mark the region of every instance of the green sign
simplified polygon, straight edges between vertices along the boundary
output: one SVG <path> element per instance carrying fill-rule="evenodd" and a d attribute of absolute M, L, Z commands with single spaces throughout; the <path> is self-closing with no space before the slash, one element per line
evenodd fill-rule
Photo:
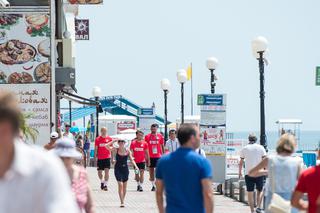
<path fill-rule="evenodd" d="M 320 67 L 318 67 L 320 66 L 316 67 L 316 86 L 320 86 Z"/>

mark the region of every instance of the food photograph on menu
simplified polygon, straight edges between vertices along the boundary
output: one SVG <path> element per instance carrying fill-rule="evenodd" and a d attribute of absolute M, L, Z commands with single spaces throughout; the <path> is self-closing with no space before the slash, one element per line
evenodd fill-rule
<path fill-rule="evenodd" d="M 50 18 L 48 14 L 10 14 L 2 13 L 0 16 L 0 84 L 15 84 L 38 83 L 50 83 L 51 81 L 50 50 Z"/>

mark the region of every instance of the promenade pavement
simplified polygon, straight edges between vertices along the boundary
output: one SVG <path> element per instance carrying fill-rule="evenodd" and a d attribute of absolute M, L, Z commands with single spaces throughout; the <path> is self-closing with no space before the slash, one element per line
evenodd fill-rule
<path fill-rule="evenodd" d="M 100 190 L 100 184 L 97 175 L 96 168 L 87 168 L 91 186 L 93 193 L 93 197 L 95 202 L 97 213 L 103 213 L 107 212 L 114 213 L 158 213 L 155 198 L 155 193 L 151 191 L 151 185 L 149 181 L 145 181 L 144 188 L 145 192 L 136 192 L 136 183 L 134 180 L 134 174 L 132 170 L 130 173 L 130 177 L 128 183 L 128 190 L 125 202 L 126 206 L 125 208 L 120 208 L 120 202 L 118 197 L 117 188 L 117 183 L 115 179 L 113 170 L 110 171 L 110 180 L 108 184 L 109 191 L 104 191 Z M 250 212 L 248 206 L 221 195 L 215 195 L 215 213 L 245 213 Z M 148 180 L 148 173 L 146 177 L 146 180 Z"/>

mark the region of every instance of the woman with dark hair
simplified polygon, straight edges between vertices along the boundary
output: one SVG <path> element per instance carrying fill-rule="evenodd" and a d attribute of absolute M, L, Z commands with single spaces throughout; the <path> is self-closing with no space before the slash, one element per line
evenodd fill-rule
<path fill-rule="evenodd" d="M 114 169 L 114 173 L 117 181 L 118 183 L 118 191 L 121 204 L 120 205 L 121 208 L 125 207 L 124 203 L 125 195 L 126 197 L 127 186 L 128 176 L 129 178 L 129 173 L 128 158 L 129 158 L 135 169 L 135 171 L 139 171 L 139 169 L 136 164 L 132 156 L 132 155 L 131 151 L 126 148 L 125 145 L 126 141 L 124 140 L 114 140 L 106 145 L 106 148 L 110 151 L 114 152 L 114 156 L 116 156 L 116 161 Z M 118 144 L 117 149 L 114 145 L 115 142 L 119 143 Z"/>

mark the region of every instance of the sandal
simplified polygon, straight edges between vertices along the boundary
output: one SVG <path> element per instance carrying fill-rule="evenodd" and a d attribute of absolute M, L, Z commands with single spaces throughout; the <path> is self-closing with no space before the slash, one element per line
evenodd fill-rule
<path fill-rule="evenodd" d="M 121 203 L 120 208 L 124 208 L 125 206 L 126 205 L 122 204 Z"/>

